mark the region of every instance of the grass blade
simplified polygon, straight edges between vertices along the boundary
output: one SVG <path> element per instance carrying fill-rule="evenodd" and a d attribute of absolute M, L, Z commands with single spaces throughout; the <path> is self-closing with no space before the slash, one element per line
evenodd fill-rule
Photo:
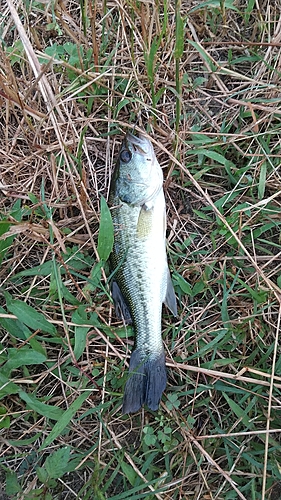
<path fill-rule="evenodd" d="M 45 440 L 39 448 L 39 452 L 49 447 L 52 442 L 57 438 L 68 425 L 76 413 L 81 407 L 84 402 L 90 395 L 90 391 L 85 391 L 84 393 L 80 394 L 77 398 L 69 407 L 63 414 L 63 415 L 50 432 Z"/>
<path fill-rule="evenodd" d="M 114 237 L 114 233 L 113 224 L 110 211 L 107 205 L 105 198 L 102 195 L 100 202 L 100 226 L 98 238 L 98 246 L 97 248 L 99 256 L 102 261 L 107 261 L 111 252 L 113 247 Z"/>
<path fill-rule="evenodd" d="M 24 302 L 19 300 L 10 300 L 6 294 L 7 300 L 7 309 L 26 325 L 34 330 L 40 330 L 55 335 L 56 329 L 54 325 L 48 321 L 46 319 L 43 314 L 39 312 Z"/>

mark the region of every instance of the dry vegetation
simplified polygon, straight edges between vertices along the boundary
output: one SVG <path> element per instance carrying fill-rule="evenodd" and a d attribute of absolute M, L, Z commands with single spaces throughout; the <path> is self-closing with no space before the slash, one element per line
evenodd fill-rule
<path fill-rule="evenodd" d="M 278 500 L 281 496 L 280 452 L 281 360 L 278 339 L 280 324 L 281 271 L 280 86 L 281 11 L 280 2 L 261 1 L 147 1 L 1 0 L 0 5 L 0 338 L 0 498 L 33 499 L 211 499 Z M 164 310 L 163 332 L 170 378 L 159 412 L 144 411 L 132 416 L 121 416 L 120 409 L 133 332 L 116 321 L 109 294 L 107 264 L 98 258 L 98 232 L 103 239 L 108 227 L 100 222 L 100 199 L 107 196 L 111 173 L 124 131 L 135 126 L 145 128 L 154 143 L 159 161 L 164 170 L 168 220 L 168 255 L 181 315 L 175 322 Z"/>

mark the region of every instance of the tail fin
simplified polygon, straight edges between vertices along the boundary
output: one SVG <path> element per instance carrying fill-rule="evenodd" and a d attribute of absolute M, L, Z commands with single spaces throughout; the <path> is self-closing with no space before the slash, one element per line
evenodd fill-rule
<path fill-rule="evenodd" d="M 135 349 L 132 353 L 130 361 L 129 376 L 125 386 L 122 410 L 123 414 L 136 412 L 145 404 L 152 410 L 154 411 L 158 409 L 160 400 L 163 392 L 166 386 L 167 380 L 165 361 L 165 353 L 163 348 L 160 352 L 154 352 L 147 354 L 139 349 Z"/>

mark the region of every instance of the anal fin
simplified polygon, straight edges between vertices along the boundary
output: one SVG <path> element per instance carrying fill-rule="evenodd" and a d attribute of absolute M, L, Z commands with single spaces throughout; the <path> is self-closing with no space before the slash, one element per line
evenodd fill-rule
<path fill-rule="evenodd" d="M 177 306 L 176 297 L 174 289 L 171 278 L 169 269 L 167 267 L 167 282 L 166 295 L 164 301 L 165 304 L 169 309 L 176 318 L 177 316 Z"/>
<path fill-rule="evenodd" d="M 114 303 L 116 316 L 125 322 L 125 324 L 132 324 L 132 320 L 130 312 L 126 302 L 120 289 L 116 281 L 113 280 L 111 286 L 111 292 Z"/>

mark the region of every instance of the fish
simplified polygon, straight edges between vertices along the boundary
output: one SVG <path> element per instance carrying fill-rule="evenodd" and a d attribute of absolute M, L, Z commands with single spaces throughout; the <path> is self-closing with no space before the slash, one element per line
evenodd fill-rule
<path fill-rule="evenodd" d="M 111 289 L 116 315 L 128 324 L 132 324 L 135 335 L 135 340 L 130 359 L 128 378 L 125 385 L 122 409 L 123 414 L 137 412 L 144 404 L 153 411 L 157 410 L 167 383 L 166 363 L 161 328 L 162 306 L 164 302 L 176 318 L 177 308 L 176 297 L 168 266 L 166 248 L 166 208 L 163 187 L 163 174 L 150 140 L 143 132 L 137 135 L 128 132 L 123 140 L 110 185 L 109 203 L 114 229 L 114 242 L 109 264 L 113 275 Z"/>

